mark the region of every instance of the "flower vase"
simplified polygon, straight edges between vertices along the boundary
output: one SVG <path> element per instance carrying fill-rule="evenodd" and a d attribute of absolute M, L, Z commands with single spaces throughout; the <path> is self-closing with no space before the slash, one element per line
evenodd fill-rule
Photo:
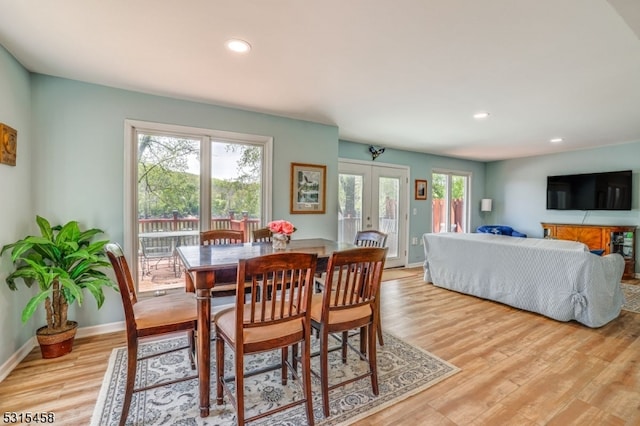
<path fill-rule="evenodd" d="M 283 250 L 287 248 L 287 245 L 288 239 L 287 235 L 280 233 L 274 233 L 272 236 L 272 246 L 274 250 Z"/>

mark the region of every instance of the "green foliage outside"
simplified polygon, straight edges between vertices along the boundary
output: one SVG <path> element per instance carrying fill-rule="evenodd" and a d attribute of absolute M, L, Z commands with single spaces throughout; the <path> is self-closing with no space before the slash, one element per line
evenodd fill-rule
<path fill-rule="evenodd" d="M 447 175 L 443 174 L 433 174 L 431 186 L 432 186 L 432 199 L 441 199 L 445 198 L 447 190 Z M 452 199 L 463 199 L 465 195 L 464 178 L 458 178 L 454 177 L 452 180 L 453 185 L 452 190 Z"/>
<path fill-rule="evenodd" d="M 190 164 L 199 164 L 199 141 L 159 136 L 141 135 L 138 144 L 138 214 L 140 218 L 163 218 L 172 217 L 175 211 L 179 217 L 200 217 L 200 175 L 189 171 Z M 213 217 L 228 217 L 230 212 L 247 212 L 249 217 L 260 217 L 261 193 L 261 151 L 259 147 L 248 145 L 226 144 L 226 151 L 240 152 L 240 158 L 237 162 L 237 173 L 233 179 L 212 179 L 211 188 L 211 205 Z"/>

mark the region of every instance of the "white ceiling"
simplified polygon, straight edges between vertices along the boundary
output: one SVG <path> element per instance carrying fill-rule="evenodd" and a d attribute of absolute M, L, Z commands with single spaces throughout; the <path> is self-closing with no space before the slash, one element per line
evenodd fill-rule
<path fill-rule="evenodd" d="M 192 0 L 188 1 L 128 0 L 91 1 L 83 0 L 0 0 L 0 41 L 29 71 L 114 87 L 336 125 L 341 139 L 388 147 L 487 161 L 640 141 L 640 1 L 636 0 L 264 0 Z M 253 45 L 250 54 L 241 57 L 226 50 L 223 43 L 231 37 L 243 38 Z M 471 118 L 478 111 L 490 111 L 490 118 L 480 122 Z M 551 137 L 563 137 L 565 142 L 555 145 L 548 142 Z"/>

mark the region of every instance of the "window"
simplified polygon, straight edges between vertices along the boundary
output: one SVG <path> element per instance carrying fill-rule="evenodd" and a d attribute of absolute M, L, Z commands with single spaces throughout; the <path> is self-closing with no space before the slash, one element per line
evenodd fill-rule
<path fill-rule="evenodd" d="M 125 250 L 133 265 L 139 291 L 155 291 L 159 294 L 170 288 L 184 286 L 180 262 L 176 255 L 176 246 L 199 243 L 199 231 L 216 228 L 244 229 L 246 241 L 250 239 L 252 230 L 260 227 L 269 220 L 271 212 L 271 159 L 272 138 L 267 137 L 151 123 L 127 121 L 126 125 L 125 220 Z"/>

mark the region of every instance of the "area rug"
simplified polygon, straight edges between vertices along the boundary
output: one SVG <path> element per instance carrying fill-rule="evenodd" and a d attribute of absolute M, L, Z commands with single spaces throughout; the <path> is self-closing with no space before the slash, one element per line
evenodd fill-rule
<path fill-rule="evenodd" d="M 319 381 L 312 375 L 313 402 L 315 422 L 320 425 L 348 424 L 363 418 L 428 388 L 458 372 L 459 368 L 421 349 L 408 344 L 390 334 L 384 333 L 385 346 L 378 346 L 379 396 L 373 395 L 369 379 L 359 380 L 330 392 L 331 417 L 323 418 Z M 127 425 L 218 425 L 223 426 L 236 424 L 233 406 L 229 403 L 218 407 L 215 402 L 215 387 L 212 385 L 210 417 L 204 418 L 199 417 L 197 380 L 187 381 L 134 394 Z M 120 416 L 126 369 L 126 348 L 118 348 L 113 350 L 92 418 L 91 426 L 117 425 Z M 299 399 L 303 392 L 297 380 L 289 380 L 286 386 L 280 385 L 280 369 L 245 379 L 247 415 L 263 412 L 270 407 Z M 139 362 L 138 367 L 139 386 L 192 374 L 189 364 L 187 352 L 185 350 Z M 362 361 L 351 351 L 346 367 L 341 361 L 339 351 L 330 353 L 330 383 L 360 374 L 368 365 Z M 256 425 L 306 425 L 307 421 L 303 404 L 282 412 L 271 415 L 252 423 Z M 271 352 L 246 357 L 245 369 L 250 370 L 277 363 L 279 359 L 279 352 Z M 185 344 L 184 338 L 176 337 L 145 344 L 139 348 L 142 355 Z M 319 357 L 313 357 L 312 368 L 319 372 Z M 215 362 L 212 356 L 212 384 L 215 371 Z M 357 346 L 359 336 L 354 336 L 349 339 Z M 229 360 L 226 364 L 230 375 L 233 362 Z M 316 339 L 311 343 L 317 348 Z M 231 357 L 229 349 L 225 354 Z"/>
<path fill-rule="evenodd" d="M 625 299 L 622 309 L 625 310 L 637 313 L 640 313 L 640 285 L 633 285 L 621 283 L 621 284 Z"/>

